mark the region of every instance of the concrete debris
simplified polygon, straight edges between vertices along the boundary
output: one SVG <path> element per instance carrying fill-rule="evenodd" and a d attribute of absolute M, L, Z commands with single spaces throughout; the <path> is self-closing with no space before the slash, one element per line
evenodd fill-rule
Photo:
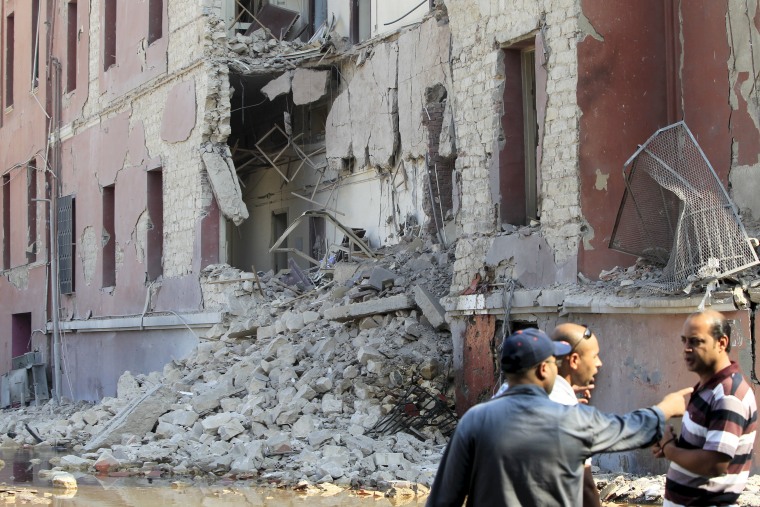
<path fill-rule="evenodd" d="M 312 103 L 318 101 L 326 94 L 330 77 L 330 71 L 325 70 L 321 71 L 300 68 L 295 70 L 292 81 L 293 101 L 294 105 L 303 105 Z"/>
<path fill-rule="evenodd" d="M 247 208 L 242 198 L 242 194 L 229 150 L 226 144 L 222 149 L 223 153 L 219 153 L 210 143 L 203 147 L 202 157 L 216 201 L 222 213 L 238 226 L 249 216 Z"/>
<path fill-rule="evenodd" d="M 290 93 L 291 89 L 291 82 L 293 77 L 293 73 L 289 71 L 272 80 L 263 87 L 261 89 L 261 93 L 265 94 L 270 101 L 281 95 Z"/>
<path fill-rule="evenodd" d="M 55 461 L 57 470 L 162 476 L 220 476 L 271 481 L 306 489 L 326 483 L 383 490 L 399 497 L 427 492 L 447 440 L 438 425 L 415 427 L 413 435 L 402 432 L 372 436 L 370 430 L 396 409 L 412 385 L 441 400 L 449 413 L 454 396 L 450 373 L 452 352 L 449 332 L 436 330 L 413 301 L 414 286 L 424 287 L 432 301 L 446 294 L 452 282 L 448 251 L 426 256 L 425 262 L 415 267 L 414 259 L 440 248 L 429 242 L 410 241 L 375 251 L 373 259 L 355 260 L 355 271 L 368 274 L 354 282 L 348 277 L 342 285 L 323 277 L 310 291 L 299 295 L 271 272 L 258 274 L 263 296 L 251 282 L 252 275 L 222 264 L 206 267 L 201 281 L 205 305 L 227 312 L 224 323 L 212 328 L 189 357 L 167 363 L 162 372 L 149 375 L 125 373 L 119 382 L 118 398 L 106 398 L 96 405 L 50 403 L 39 407 L 27 407 L 0 413 L 0 434 L 16 433 L 13 444 L 34 443 L 22 424 L 32 421 L 46 446 L 66 441 L 73 445 L 73 453 Z M 371 280 L 373 272 L 376 278 L 361 303 L 351 303 L 347 292 L 333 291 L 338 287 L 352 290 Z"/>

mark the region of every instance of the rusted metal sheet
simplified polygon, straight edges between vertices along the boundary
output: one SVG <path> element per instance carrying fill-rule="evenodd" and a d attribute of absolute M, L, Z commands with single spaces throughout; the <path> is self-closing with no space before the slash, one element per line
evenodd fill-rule
<path fill-rule="evenodd" d="M 467 409 L 479 402 L 489 398 L 496 379 L 493 354 L 491 344 L 495 333 L 496 319 L 494 315 L 479 315 L 471 318 L 466 328 L 463 351 L 463 368 L 457 373 L 456 384 L 456 410 L 461 417 Z"/>

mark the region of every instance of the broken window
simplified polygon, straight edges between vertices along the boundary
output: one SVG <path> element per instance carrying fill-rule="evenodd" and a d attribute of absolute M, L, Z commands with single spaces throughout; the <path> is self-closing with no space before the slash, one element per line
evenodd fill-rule
<path fill-rule="evenodd" d="M 116 63 L 116 54 L 117 48 L 116 39 L 117 17 L 117 0 L 104 0 L 103 44 L 104 44 L 103 57 L 103 69 L 107 70 Z"/>
<path fill-rule="evenodd" d="M 149 19 L 148 42 L 150 44 L 162 38 L 163 34 L 162 27 L 163 29 L 163 0 L 149 0 Z"/>
<path fill-rule="evenodd" d="M 31 25 L 32 43 L 31 52 L 32 88 L 36 88 L 38 86 L 39 76 L 39 0 L 32 0 L 32 21 Z"/>
<path fill-rule="evenodd" d="M 659 130 L 637 150 L 624 166 L 626 188 L 610 242 L 610 248 L 642 257 L 654 263 L 665 265 L 661 277 L 645 281 L 647 287 L 668 292 L 688 290 L 693 283 L 710 282 L 758 264 L 758 257 L 747 236 L 734 205 L 706 157 L 683 121 Z"/>
<path fill-rule="evenodd" d="M 10 245 L 11 223 L 11 218 L 10 214 L 11 208 L 10 198 L 11 194 L 10 189 L 10 174 L 6 174 L 2 176 L 2 230 L 3 234 L 2 255 L 2 268 L 7 270 L 11 268 L 10 261 Z"/>
<path fill-rule="evenodd" d="M 504 143 L 499 155 L 499 187 L 501 199 L 500 210 L 502 223 L 517 225 L 528 225 L 531 219 L 538 219 L 536 150 L 538 145 L 538 129 L 536 109 L 536 86 L 535 47 L 514 47 L 503 50 L 505 78 L 503 100 L 504 112 L 501 123 Z"/>
<path fill-rule="evenodd" d="M 15 50 L 14 45 L 15 39 L 14 18 L 14 14 L 12 13 L 6 17 L 6 51 L 5 74 L 5 106 L 8 107 L 12 106 L 14 101 L 13 91 L 14 75 L 14 54 Z"/>
<path fill-rule="evenodd" d="M 162 169 L 158 168 L 147 172 L 147 207 L 151 225 L 147 232 L 146 258 L 147 268 L 147 275 L 148 281 L 156 281 L 163 273 L 162 265 L 163 247 L 163 186 Z"/>
<path fill-rule="evenodd" d="M 111 185 L 103 187 L 102 200 L 102 221 L 103 233 L 102 242 L 103 246 L 102 277 L 102 287 L 111 287 L 115 286 L 115 270 L 116 260 L 115 255 L 116 251 L 115 246 L 116 242 L 115 233 L 115 185 Z"/>
<path fill-rule="evenodd" d="M 59 289 L 62 294 L 71 294 L 75 291 L 74 275 L 75 241 L 74 243 L 75 223 L 75 199 L 73 195 L 59 197 L 58 202 L 58 231 L 57 235 L 58 247 L 59 277 Z"/>
<path fill-rule="evenodd" d="M 32 320 L 32 314 L 28 312 L 12 314 L 11 319 L 11 356 L 15 358 L 31 350 Z"/>
<path fill-rule="evenodd" d="M 77 61 L 78 24 L 77 13 L 77 5 L 76 0 L 70 0 L 67 6 L 67 46 L 66 79 L 66 91 L 70 92 L 76 89 Z"/>
<path fill-rule="evenodd" d="M 37 168 L 35 162 L 33 161 L 27 165 L 27 245 L 26 254 L 27 262 L 31 263 L 36 261 L 37 257 Z"/>

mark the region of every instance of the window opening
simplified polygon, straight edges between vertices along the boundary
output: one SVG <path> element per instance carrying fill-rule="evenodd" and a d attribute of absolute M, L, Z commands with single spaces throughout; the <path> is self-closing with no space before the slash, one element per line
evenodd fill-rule
<path fill-rule="evenodd" d="M 27 166 L 27 229 L 28 233 L 26 254 L 27 262 L 32 263 L 37 260 L 37 168 L 35 162 L 30 162 Z"/>
<path fill-rule="evenodd" d="M 32 45 L 31 64 L 32 74 L 31 78 L 32 88 L 36 88 L 38 86 L 39 76 L 39 0 L 32 0 L 32 11 L 31 32 L 33 41 Z"/>
<path fill-rule="evenodd" d="M 117 0 L 105 0 L 104 27 L 104 53 L 103 57 L 104 65 L 104 70 L 107 70 L 116 63 L 116 46 Z"/>
<path fill-rule="evenodd" d="M 116 250 L 115 246 L 116 242 L 115 229 L 115 185 L 110 185 L 103 188 L 102 200 L 103 242 L 102 283 L 102 287 L 113 287 L 116 283 L 116 260 L 115 256 Z"/>
<path fill-rule="evenodd" d="M 163 178 L 161 169 L 156 169 L 147 172 L 147 200 L 148 212 L 151 224 L 147 232 L 147 257 L 146 255 L 148 281 L 156 281 L 163 273 L 162 263 L 163 249 Z"/>
<path fill-rule="evenodd" d="M 57 236 L 58 246 L 59 272 L 59 285 L 61 294 L 71 294 L 75 291 L 74 275 L 75 241 L 74 243 L 75 221 L 75 199 L 73 195 L 59 197 L 58 202 L 58 232 Z"/>
<path fill-rule="evenodd" d="M 503 99 L 504 111 L 501 122 L 504 139 L 504 145 L 500 152 L 500 190 L 501 200 L 500 209 L 502 222 L 517 225 L 528 225 L 531 219 L 538 219 L 536 154 L 538 138 L 535 89 L 535 48 L 527 48 L 505 49 L 503 53 L 505 79 Z"/>
<path fill-rule="evenodd" d="M 11 331 L 11 357 L 17 357 L 31 351 L 32 317 L 32 313 L 19 313 L 12 314 L 11 321 L 12 330 Z"/>
<path fill-rule="evenodd" d="M 6 107 L 12 106 L 14 101 L 13 91 L 14 73 L 14 56 L 15 50 L 14 46 L 15 36 L 15 30 L 14 15 L 10 14 L 6 19 L 6 65 L 5 69 L 6 85 Z"/>
<path fill-rule="evenodd" d="M 11 208 L 10 201 L 10 174 L 2 175 L 2 212 L 3 210 L 2 219 L 3 245 L 2 254 L 2 265 L 3 269 L 10 269 L 10 245 L 11 221 L 10 212 Z"/>
<path fill-rule="evenodd" d="M 149 18 L 148 43 L 150 44 L 162 38 L 163 34 L 162 30 L 163 26 L 163 0 L 149 0 Z"/>
<path fill-rule="evenodd" d="M 76 1 L 70 1 L 67 5 L 67 64 L 66 91 L 70 92 L 76 89 L 77 67 L 77 53 L 78 31 L 78 24 L 77 5 Z"/>

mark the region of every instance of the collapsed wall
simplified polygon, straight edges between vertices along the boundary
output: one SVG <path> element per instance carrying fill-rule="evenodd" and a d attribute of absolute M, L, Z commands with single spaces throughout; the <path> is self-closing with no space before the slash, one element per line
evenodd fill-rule
<path fill-rule="evenodd" d="M 130 470 L 139 474 L 147 463 L 166 474 L 209 474 L 276 480 L 285 484 L 327 481 L 348 485 L 374 485 L 400 480 L 430 485 L 447 435 L 453 429 L 450 402 L 451 345 L 439 300 L 450 286 L 451 252 L 416 238 L 409 238 L 400 246 L 378 252 L 378 260 L 337 263 L 334 280 L 303 290 L 301 283 L 267 274 L 255 279 L 227 266 L 217 265 L 205 269 L 207 305 L 224 307 L 230 320 L 212 329 L 191 356 L 168 364 L 160 374 L 121 376 L 117 398 L 107 398 L 95 406 L 56 406 L 30 407 L 0 415 L 0 433 L 16 432 L 16 442 L 34 443 L 26 424 L 48 444 L 67 443 L 86 454 L 62 458 L 59 465 L 68 469 Z"/>

